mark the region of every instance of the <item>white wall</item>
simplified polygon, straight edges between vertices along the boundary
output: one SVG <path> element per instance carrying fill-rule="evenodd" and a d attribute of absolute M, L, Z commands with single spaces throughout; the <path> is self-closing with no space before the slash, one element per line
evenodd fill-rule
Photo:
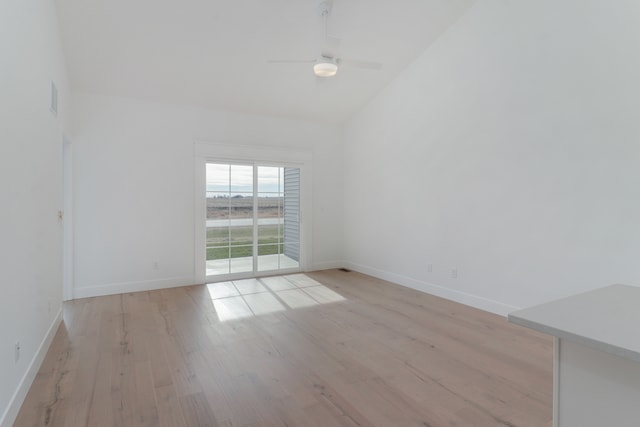
<path fill-rule="evenodd" d="M 335 128 L 282 119 L 213 111 L 197 108 L 86 94 L 74 94 L 74 183 L 75 187 L 74 296 L 78 297 L 194 283 L 194 144 L 195 140 L 235 144 L 283 147 L 313 151 L 313 268 L 334 267 L 342 258 L 342 199 L 340 146 L 342 134 Z M 153 269 L 153 260 L 158 260 L 159 269 Z"/>
<path fill-rule="evenodd" d="M 397 79 L 347 124 L 345 135 L 345 255 L 350 267 L 500 313 L 612 283 L 640 284 L 640 41 L 640 3 L 630 0 L 610 2 L 577 0 L 516 2 L 508 0 L 481 0 Z M 458 269 L 458 279 L 451 278 L 451 269 Z"/>
<path fill-rule="evenodd" d="M 0 426 L 8 426 L 12 424 L 47 347 L 48 332 L 55 332 L 62 298 L 61 271 L 61 227 L 56 214 L 61 207 L 62 188 L 61 167 L 62 132 L 68 119 L 66 75 L 53 2 L 46 0 L 23 1 L 9 0 L 0 2 L 0 199 L 2 203 L 0 211 L 0 270 L 2 274 L 0 289 Z M 51 80 L 56 81 L 59 91 L 59 114 L 57 118 L 50 113 Z M 21 356 L 19 362 L 14 362 L 14 344 L 21 342 Z"/>

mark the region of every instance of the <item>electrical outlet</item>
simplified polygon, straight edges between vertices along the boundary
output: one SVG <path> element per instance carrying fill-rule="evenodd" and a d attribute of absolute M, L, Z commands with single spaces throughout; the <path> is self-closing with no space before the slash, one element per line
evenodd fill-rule
<path fill-rule="evenodd" d="M 433 270 L 433 264 L 428 264 L 427 268 L 427 272 L 431 273 Z"/>
<path fill-rule="evenodd" d="M 155 270 L 159 270 L 159 262 L 156 260 L 154 260 L 153 263 L 153 269 Z"/>
<path fill-rule="evenodd" d="M 458 277 L 458 270 L 456 269 L 452 269 L 451 272 L 451 277 L 455 279 L 456 278 Z"/>
<path fill-rule="evenodd" d="M 15 363 L 18 363 L 20 358 L 20 352 L 21 348 L 20 346 L 20 342 L 16 342 L 14 352 L 15 359 Z"/>

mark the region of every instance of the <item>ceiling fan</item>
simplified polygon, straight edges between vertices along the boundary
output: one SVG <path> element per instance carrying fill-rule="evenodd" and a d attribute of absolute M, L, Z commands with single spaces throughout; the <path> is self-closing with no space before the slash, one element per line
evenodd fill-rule
<path fill-rule="evenodd" d="M 341 39 L 334 37 L 328 35 L 328 19 L 331 12 L 332 5 L 332 1 L 322 1 L 318 6 L 318 11 L 324 22 L 324 45 L 319 56 L 314 59 L 304 59 L 300 60 L 294 59 L 276 59 L 266 61 L 269 63 L 306 63 L 313 64 L 313 71 L 316 76 L 325 78 L 335 76 L 339 67 L 345 66 L 363 69 L 374 70 L 380 70 L 383 64 L 376 62 L 355 60 L 343 58 L 338 55 L 338 51 Z"/>

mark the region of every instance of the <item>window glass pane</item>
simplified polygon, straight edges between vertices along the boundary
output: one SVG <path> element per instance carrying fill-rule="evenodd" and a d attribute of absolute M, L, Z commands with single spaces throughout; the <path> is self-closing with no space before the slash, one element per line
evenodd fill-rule
<path fill-rule="evenodd" d="M 280 254 L 279 257 L 279 264 L 281 269 L 295 268 L 299 267 L 299 262 L 289 257 L 285 254 Z"/>
<path fill-rule="evenodd" d="M 214 192 L 207 192 L 207 220 L 212 219 L 229 219 L 229 205 L 230 201 L 228 193 Z"/>
<path fill-rule="evenodd" d="M 269 167 L 259 166 L 258 169 L 258 192 L 268 192 L 279 193 L 279 186 L 280 168 L 276 167 Z"/>
<path fill-rule="evenodd" d="M 229 227 L 207 227 L 207 235 L 206 239 L 207 247 L 229 246 Z"/>
<path fill-rule="evenodd" d="M 252 257 L 253 253 L 253 249 L 252 246 L 232 246 L 230 249 L 230 254 L 231 258 Z"/>
<path fill-rule="evenodd" d="M 218 164 L 206 163 L 206 177 L 207 191 L 214 191 L 229 192 L 229 183 L 230 185 L 229 176 L 230 166 L 223 164 Z"/>
<path fill-rule="evenodd" d="M 262 224 L 258 226 L 258 244 L 276 244 L 279 242 L 278 237 L 278 223 L 274 224 Z"/>
<path fill-rule="evenodd" d="M 279 168 L 279 191 L 280 193 L 284 193 L 284 182 L 285 182 L 284 178 L 284 174 L 285 168 Z"/>
<path fill-rule="evenodd" d="M 253 258 L 250 256 L 246 257 L 231 258 L 229 261 L 230 267 L 230 273 L 234 273 L 253 272 Z"/>
<path fill-rule="evenodd" d="M 207 260 L 214 260 L 225 259 L 229 257 L 229 248 L 227 247 L 208 247 L 207 250 Z"/>
<path fill-rule="evenodd" d="M 259 245 L 258 248 L 258 254 L 259 256 L 266 255 L 270 255 L 277 254 L 278 252 L 278 246 L 280 245 L 274 244 L 270 244 L 266 245 Z"/>
<path fill-rule="evenodd" d="M 279 218 L 282 214 L 282 205 L 283 201 L 281 196 L 276 193 L 258 193 L 258 218 Z"/>
<path fill-rule="evenodd" d="M 232 273 L 249 272 L 253 271 L 253 250 L 252 246 L 232 246 L 230 249 L 230 272 Z"/>
<path fill-rule="evenodd" d="M 253 197 L 252 193 L 237 193 L 232 195 L 229 201 L 230 209 L 230 217 L 232 220 L 231 225 L 249 225 L 252 223 L 253 213 Z M 244 219 L 242 218 L 251 220 L 248 224 L 247 221 L 232 221 L 235 219 Z"/>
<path fill-rule="evenodd" d="M 206 275 L 211 276 L 223 274 L 228 274 L 229 272 L 230 263 L 228 258 L 223 259 L 213 260 L 208 260 L 206 263 Z"/>
<path fill-rule="evenodd" d="M 233 226 L 229 228 L 230 240 L 230 246 L 252 245 L 253 241 L 253 226 Z"/>
<path fill-rule="evenodd" d="M 230 191 L 232 193 L 253 193 L 253 166 L 239 165 L 231 165 L 230 168 L 231 168 Z"/>

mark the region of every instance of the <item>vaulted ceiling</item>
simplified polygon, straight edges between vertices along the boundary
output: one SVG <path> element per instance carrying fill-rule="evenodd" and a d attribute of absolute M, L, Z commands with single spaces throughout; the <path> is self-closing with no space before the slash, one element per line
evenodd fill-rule
<path fill-rule="evenodd" d="M 56 0 L 63 43 L 72 89 L 77 91 L 207 107 L 217 109 L 287 117 L 321 122 L 338 123 L 347 119 L 365 104 L 458 19 L 472 4 L 474 0 L 334 0 L 328 22 L 328 35 L 340 38 L 339 53 L 342 58 L 380 62 L 384 66 L 378 71 L 342 66 L 335 77 L 327 79 L 316 78 L 309 63 L 267 63 L 272 59 L 292 59 L 311 60 L 319 56 L 324 40 L 324 22 L 318 10 L 319 0 Z"/>

